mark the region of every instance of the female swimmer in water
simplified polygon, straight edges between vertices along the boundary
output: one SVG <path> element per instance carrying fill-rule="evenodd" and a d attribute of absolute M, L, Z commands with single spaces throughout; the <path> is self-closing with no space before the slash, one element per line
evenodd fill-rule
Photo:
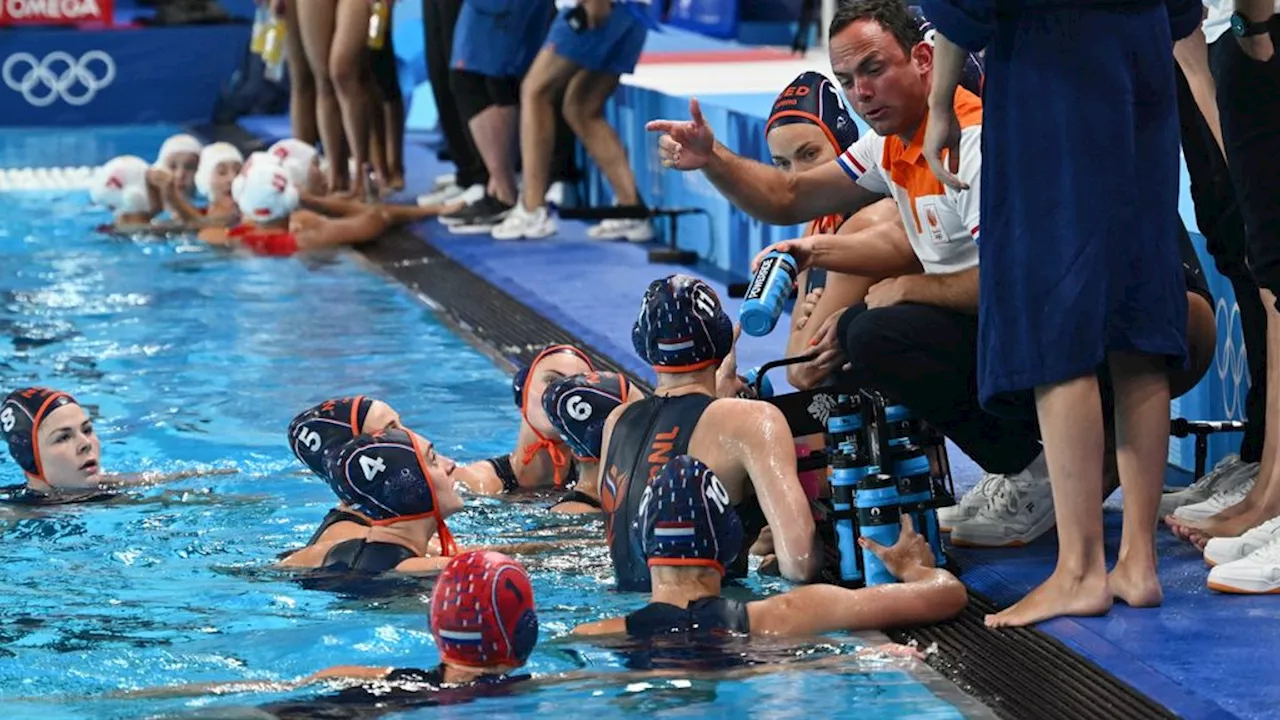
<path fill-rule="evenodd" d="M 578 482 L 571 491 L 560 498 L 549 510 L 554 513 L 571 514 L 597 513 L 601 511 L 599 487 L 600 458 L 605 420 L 618 407 L 644 398 L 643 393 L 619 374 L 607 372 L 599 373 L 592 372 L 560 379 L 550 384 L 542 395 L 542 407 L 551 425 L 564 440 L 578 464 Z"/>
<path fill-rule="evenodd" d="M 513 379 L 514 400 L 522 415 L 516 446 L 511 453 L 469 465 L 470 474 L 462 480 L 472 492 L 493 495 L 553 486 L 557 488 L 572 487 L 578 477 L 578 469 L 565 452 L 565 444 L 543 409 L 542 398 L 548 386 L 559 379 L 593 371 L 591 360 L 580 350 L 568 345 L 553 345 L 540 352 L 529 366 L 517 372 Z"/>
<path fill-rule="evenodd" d="M 203 213 L 204 218 L 211 223 L 222 222 L 232 222 L 239 213 L 231 193 L 231 185 L 236 176 L 240 173 L 244 160 L 243 156 L 238 149 L 229 143 L 219 142 L 206 146 L 201 150 L 200 159 L 195 177 L 195 184 L 198 192 L 208 199 L 208 204 Z"/>
<path fill-rule="evenodd" d="M 159 187 L 162 197 L 171 192 L 180 197 L 189 199 L 193 196 L 195 189 L 194 179 L 198 169 L 200 156 L 203 147 L 199 140 L 187 133 L 170 136 L 162 145 L 152 169 L 164 170 L 164 175 L 157 175 L 156 180 L 166 177 L 169 182 Z M 152 210 L 157 213 L 166 209 L 175 217 L 182 217 L 178 207 L 166 201 L 153 206 Z"/>
<path fill-rule="evenodd" d="M 733 507 L 716 499 L 728 497 L 718 478 L 704 463 L 684 454 L 670 460 L 648 483 L 637 520 L 652 582 L 651 602 L 637 612 L 576 627 L 574 634 L 627 634 L 634 637 L 650 637 L 674 633 L 807 635 L 844 630 L 882 629 L 939 622 L 960 614 L 969 600 L 964 586 L 949 572 L 934 568 L 933 552 L 904 515 L 899 541 L 889 549 L 865 538 L 860 541 L 865 552 L 874 552 L 901 582 L 854 590 L 826 584 L 813 584 L 759 601 L 745 603 L 720 596 L 724 568 L 733 562 L 742 542 L 742 523 Z"/>
<path fill-rule="evenodd" d="M 260 159 L 239 182 L 237 198 L 243 223 L 233 228 L 205 228 L 199 232 L 199 238 L 212 244 L 225 245 L 237 243 L 260 254 L 286 256 L 301 252 L 358 244 L 374 240 L 394 226 L 431 217 L 450 210 L 452 206 L 418 207 L 414 206 L 370 205 L 328 196 L 314 195 L 298 188 L 293 168 Z M 309 209 L 299 209 L 301 204 L 327 214 L 323 215 Z"/>
<path fill-rule="evenodd" d="M 111 225 L 99 227 L 100 231 L 125 233 L 144 232 L 152 229 L 152 220 L 158 212 L 155 208 L 161 205 L 160 189 L 149 182 L 149 169 L 146 161 L 139 157 L 126 155 L 114 158 L 97 169 L 90 181 L 90 196 L 93 203 L 107 208 L 114 214 Z"/>
<path fill-rule="evenodd" d="M 25 484 L 10 490 L 5 502 L 30 505 L 51 505 L 106 500 L 115 496 L 114 489 L 171 481 L 204 475 L 230 473 L 235 470 L 191 471 L 165 475 L 152 474 L 106 475 L 102 470 L 100 440 L 94 430 L 93 422 L 80 404 L 67 393 L 45 388 L 32 387 L 11 392 L 0 407 L 0 427 L 11 455 L 25 473 Z"/>

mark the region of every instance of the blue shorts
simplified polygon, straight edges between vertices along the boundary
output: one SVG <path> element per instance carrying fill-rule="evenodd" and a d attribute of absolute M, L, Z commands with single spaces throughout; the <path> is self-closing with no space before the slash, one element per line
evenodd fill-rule
<path fill-rule="evenodd" d="M 585 69 L 595 72 L 620 76 L 634 71 L 643 49 L 649 26 L 638 15 L 646 10 L 644 6 L 629 7 L 632 3 L 621 2 L 614 5 L 608 19 L 603 26 L 578 33 L 570 27 L 566 18 L 569 10 L 561 12 L 554 21 L 547 39 L 546 46 L 558 55 Z"/>
<path fill-rule="evenodd" d="M 521 77 L 526 73 L 546 36 L 550 14 L 549 3 L 527 0 L 468 0 L 462 6 L 456 25 L 450 67 L 456 69 L 490 77 Z"/>

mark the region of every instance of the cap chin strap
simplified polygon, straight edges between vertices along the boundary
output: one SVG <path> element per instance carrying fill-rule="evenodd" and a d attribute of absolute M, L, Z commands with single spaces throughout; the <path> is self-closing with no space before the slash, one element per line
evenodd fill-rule
<path fill-rule="evenodd" d="M 432 510 L 426 515 L 435 519 L 437 523 L 436 533 L 439 537 L 441 542 L 441 552 L 443 556 L 451 557 L 457 554 L 458 550 L 455 540 L 442 515 L 439 501 L 433 479 L 424 463 L 425 459 L 418 441 L 418 436 L 414 433 L 408 433 L 424 480 L 428 486 L 432 501 Z"/>
<path fill-rule="evenodd" d="M 590 372 L 595 372 L 594 366 L 590 359 L 578 349 L 568 345 L 554 345 L 544 350 L 530 363 L 528 376 L 522 388 L 521 409 L 522 418 L 539 440 L 520 449 L 520 462 L 527 467 L 541 450 L 545 450 L 553 463 L 554 484 L 556 488 L 562 487 L 567 473 L 569 458 L 562 448 L 565 443 L 552 440 L 543 435 L 528 419 L 528 393 L 537 364 L 548 355 L 560 352 L 568 352 L 577 356 L 585 362 Z"/>

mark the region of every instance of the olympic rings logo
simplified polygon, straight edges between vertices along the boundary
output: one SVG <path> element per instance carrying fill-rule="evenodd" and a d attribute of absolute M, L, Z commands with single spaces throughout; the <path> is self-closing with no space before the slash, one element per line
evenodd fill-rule
<path fill-rule="evenodd" d="M 1215 317 L 1224 341 L 1215 356 L 1215 365 L 1222 389 L 1222 397 L 1224 410 L 1228 420 L 1242 419 L 1244 408 L 1242 396 L 1242 385 L 1248 382 L 1248 357 L 1241 330 L 1238 344 L 1236 329 L 1241 327 L 1239 307 L 1235 302 L 1228 308 L 1225 299 L 1219 298 L 1216 303 Z"/>
<path fill-rule="evenodd" d="M 116 75 L 116 65 L 109 55 L 99 50 L 91 50 L 78 59 L 63 51 L 54 51 L 38 61 L 31 53 L 21 52 L 11 54 L 0 69 L 0 75 L 9 88 L 21 94 L 32 107 L 47 107 L 60 98 L 69 105 L 82 106 L 92 101 L 99 91 L 111 84 Z"/>

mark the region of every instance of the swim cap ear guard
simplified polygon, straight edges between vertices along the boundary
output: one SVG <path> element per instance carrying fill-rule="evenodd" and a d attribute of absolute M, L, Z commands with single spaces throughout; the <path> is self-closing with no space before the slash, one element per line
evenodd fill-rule
<path fill-rule="evenodd" d="M 46 388 L 32 387 L 11 392 L 0 407 L 0 428 L 7 443 L 10 454 L 21 468 L 30 475 L 43 479 L 37 436 L 38 429 L 42 421 L 54 410 L 65 405 L 79 404 L 67 393 Z"/>
<path fill-rule="evenodd" d="M 640 313 L 632 329 L 633 345 L 638 355 L 661 373 L 686 373 L 717 366 L 733 349 L 733 326 L 716 293 L 706 282 L 692 276 L 676 274 L 650 284 L 642 301 Z"/>
<path fill-rule="evenodd" d="M 642 549 L 650 566 L 703 566 L 715 568 L 723 575 L 726 567 L 738 557 L 743 539 L 743 531 L 739 517 L 730 503 L 727 492 L 712 470 L 700 461 L 687 455 L 673 457 L 649 482 L 642 497 L 639 514 L 634 522 L 640 533 Z"/>
<path fill-rule="evenodd" d="M 318 475 L 324 476 L 326 472 L 324 459 L 325 453 L 337 448 L 361 434 L 365 418 L 372 406 L 373 399 L 363 396 L 331 399 L 317 405 L 296 416 L 290 424 L 288 431 L 290 446 L 296 457 Z"/>
<path fill-rule="evenodd" d="M 508 556 L 492 551 L 472 551 L 459 555 L 450 562 L 436 581 L 431 601 L 430 625 L 442 659 L 451 664 L 480 669 L 523 666 L 536 645 L 539 628 L 532 585 L 523 567 Z"/>
<path fill-rule="evenodd" d="M 598 462 L 601 456 L 605 422 L 611 412 L 625 401 L 630 391 L 630 385 L 624 377 L 612 372 L 594 373 L 566 377 L 548 386 L 542 397 L 543 408 L 551 422 L 577 459 L 586 462 Z"/>

